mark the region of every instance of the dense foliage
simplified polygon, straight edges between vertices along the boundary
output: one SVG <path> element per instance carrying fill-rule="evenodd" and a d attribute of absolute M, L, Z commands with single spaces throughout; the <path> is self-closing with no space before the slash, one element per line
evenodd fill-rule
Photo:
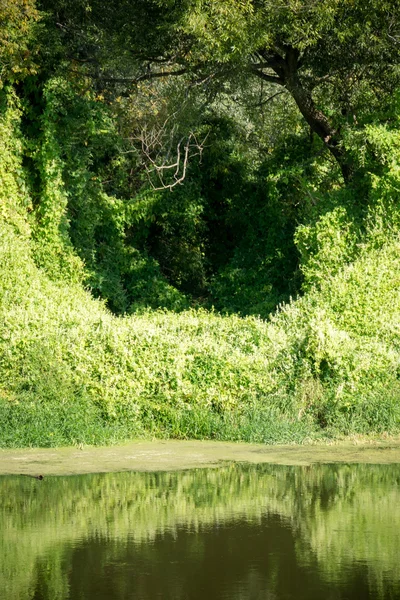
<path fill-rule="evenodd" d="M 0 446 L 109 442 L 144 435 L 293 442 L 320 436 L 398 430 L 400 424 L 399 373 L 399 222 L 400 157 L 399 10 L 397 2 L 288 0 L 284 3 L 188 0 L 179 4 L 165 0 L 130 2 L 21 0 L 0 5 Z"/>

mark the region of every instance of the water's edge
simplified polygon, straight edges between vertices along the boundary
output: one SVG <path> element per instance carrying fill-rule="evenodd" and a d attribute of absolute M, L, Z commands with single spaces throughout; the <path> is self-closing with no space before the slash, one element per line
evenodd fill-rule
<path fill-rule="evenodd" d="M 123 445 L 110 447 L 99 447 L 69 448 L 0 450 L 0 475 L 20 474 L 31 475 L 65 475 L 130 471 L 169 471 L 205 467 L 216 467 L 227 462 L 238 462 L 258 464 L 265 463 L 288 465 L 308 465 L 318 463 L 350 463 L 391 464 L 400 463 L 400 438 L 378 440 L 337 442 L 333 444 L 272 446 L 257 444 L 232 443 L 209 441 L 138 441 Z"/>

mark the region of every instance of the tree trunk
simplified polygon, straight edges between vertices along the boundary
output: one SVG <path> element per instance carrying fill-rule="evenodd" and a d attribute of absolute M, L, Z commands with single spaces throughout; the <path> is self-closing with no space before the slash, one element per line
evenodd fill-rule
<path fill-rule="evenodd" d="M 310 92 L 305 89 L 302 84 L 296 71 L 294 73 L 290 73 L 289 77 L 285 78 L 285 86 L 292 96 L 296 103 L 301 113 L 311 128 L 313 132 L 319 136 L 336 160 L 341 169 L 344 180 L 347 183 L 351 177 L 351 167 L 346 158 L 344 150 L 341 145 L 341 140 L 339 132 L 333 128 L 326 115 L 319 110 L 315 105 Z"/>
<path fill-rule="evenodd" d="M 340 167 L 344 179 L 346 183 L 351 179 L 352 173 L 352 167 L 342 146 L 342 140 L 339 131 L 334 128 L 324 113 L 317 108 L 312 97 L 311 91 L 304 86 L 299 76 L 299 52 L 293 48 L 289 46 L 284 48 L 284 57 L 276 53 L 272 56 L 266 56 L 266 63 L 261 66 L 262 69 L 267 66 L 275 72 L 277 77 L 268 75 L 257 69 L 252 69 L 255 74 L 265 80 L 276 83 L 285 87 L 290 93 L 297 105 L 301 113 L 314 133 L 319 136 L 336 160 Z"/>

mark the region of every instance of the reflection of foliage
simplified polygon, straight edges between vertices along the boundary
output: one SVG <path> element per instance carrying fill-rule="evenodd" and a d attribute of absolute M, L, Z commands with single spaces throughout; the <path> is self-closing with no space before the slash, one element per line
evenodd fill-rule
<path fill-rule="evenodd" d="M 399 467 L 358 465 L 297 467 L 232 465 L 217 469 L 208 469 L 174 473 L 129 473 L 57 478 L 47 478 L 41 483 L 28 478 L 7 477 L 0 479 L 0 554 L 2 558 L 0 570 L 0 588 L 7 591 L 7 600 L 31 598 L 30 591 L 35 583 L 37 560 L 46 559 L 48 598 L 66 598 L 67 585 L 62 565 L 68 560 L 74 546 L 84 539 L 130 540 L 143 545 L 161 535 L 177 532 L 182 527 L 191 531 L 199 531 L 203 526 L 243 519 L 257 525 L 268 515 L 279 515 L 294 532 L 298 562 L 306 564 L 313 556 L 317 558 L 324 577 L 333 582 L 341 575 L 345 578 L 351 564 L 361 562 L 367 565 L 369 584 L 379 598 L 385 598 L 385 578 L 388 574 L 394 585 L 400 586 L 400 570 L 398 564 L 399 543 L 397 533 L 400 526 Z M 118 560 L 115 547 L 109 543 L 105 558 Z"/>

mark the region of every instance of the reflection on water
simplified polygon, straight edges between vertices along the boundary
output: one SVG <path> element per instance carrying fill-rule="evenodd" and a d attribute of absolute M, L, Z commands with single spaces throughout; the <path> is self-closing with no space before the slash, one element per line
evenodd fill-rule
<path fill-rule="evenodd" d="M 203 469 L 173 473 L 129 473 L 66 477 L 49 477 L 41 481 L 22 476 L 0 478 L 0 597 L 9 600 L 169 600 L 258 599 L 269 600 L 400 599 L 400 465 L 379 466 L 359 465 L 316 465 L 308 467 L 286 467 L 275 465 L 231 465 L 218 469 Z"/>

